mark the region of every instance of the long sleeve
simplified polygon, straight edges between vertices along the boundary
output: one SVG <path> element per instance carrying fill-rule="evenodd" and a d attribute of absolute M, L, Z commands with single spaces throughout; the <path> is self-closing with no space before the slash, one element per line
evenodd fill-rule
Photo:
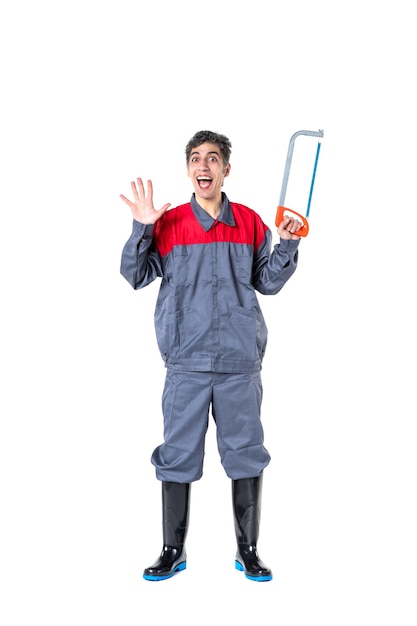
<path fill-rule="evenodd" d="M 160 256 L 153 244 L 153 225 L 145 225 L 133 219 L 132 233 L 125 245 L 122 252 L 120 271 L 122 275 L 130 284 L 135 289 L 143 288 L 162 275 L 162 269 Z"/>
<path fill-rule="evenodd" d="M 281 240 L 280 243 L 276 244 L 271 253 L 271 246 L 272 234 L 270 230 L 267 230 L 263 241 L 255 253 L 254 264 L 254 268 L 252 281 L 256 290 L 265 295 L 273 295 L 279 292 L 295 271 L 297 267 L 298 257 L 298 250 L 299 240 Z"/>

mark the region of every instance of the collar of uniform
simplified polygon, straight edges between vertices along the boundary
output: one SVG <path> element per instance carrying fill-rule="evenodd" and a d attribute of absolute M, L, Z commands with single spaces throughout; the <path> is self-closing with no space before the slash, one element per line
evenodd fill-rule
<path fill-rule="evenodd" d="M 221 222 L 230 226 L 235 226 L 235 222 L 229 200 L 224 192 L 222 192 L 222 205 L 220 214 L 216 221 L 197 203 L 194 192 L 190 201 L 192 209 L 196 218 L 207 233 L 212 228 L 213 224 L 217 221 Z"/>

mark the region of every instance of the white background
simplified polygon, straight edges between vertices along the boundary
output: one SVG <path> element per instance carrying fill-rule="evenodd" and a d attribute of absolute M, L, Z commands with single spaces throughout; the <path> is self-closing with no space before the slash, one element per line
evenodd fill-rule
<path fill-rule="evenodd" d="M 133 626 L 146 620 L 193 626 L 202 618 L 219 622 L 274 623 L 284 626 L 416 625 L 416 379 L 415 290 L 416 170 L 415 20 L 412 3 L 355 1 L 346 4 L 297 0 L 285 3 L 214 0 L 203 4 L 186 0 L 34 2 L 4 1 L 0 16 L 1 76 L 1 383 L 1 624 Z M 207 128 L 227 134 L 233 143 L 232 170 L 224 188 L 230 199 L 252 206 L 273 229 L 289 138 L 299 129 L 324 130 L 310 217 L 310 235 L 301 242 L 298 272 L 276 298 L 260 298 L 270 330 L 263 375 L 265 389 L 263 415 L 267 446 L 273 458 L 265 475 L 259 552 L 275 574 L 271 584 L 252 583 L 234 569 L 234 536 L 229 482 L 219 463 L 212 425 L 208 433 L 204 479 L 193 485 L 187 570 L 166 582 L 150 583 L 142 579 L 143 568 L 155 560 L 161 547 L 160 487 L 148 458 L 162 436 L 160 398 L 165 371 L 155 343 L 152 318 L 158 283 L 135 293 L 119 274 L 120 252 L 131 230 L 131 215 L 118 194 L 129 194 L 133 177 L 153 178 L 156 204 L 188 202 L 192 189 L 185 170 L 184 147 L 195 131 Z M 299 210 L 297 191 L 306 183 L 295 164 L 287 199 Z M 297 140 L 294 159 L 317 145 Z"/>

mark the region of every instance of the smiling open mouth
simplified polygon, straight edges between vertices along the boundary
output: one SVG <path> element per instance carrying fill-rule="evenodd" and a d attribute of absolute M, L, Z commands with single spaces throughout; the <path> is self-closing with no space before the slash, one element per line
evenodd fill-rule
<path fill-rule="evenodd" d="M 210 185 L 212 181 L 212 178 L 204 176 L 199 176 L 201 177 L 197 177 L 197 180 L 200 188 L 203 189 L 207 189 Z"/>

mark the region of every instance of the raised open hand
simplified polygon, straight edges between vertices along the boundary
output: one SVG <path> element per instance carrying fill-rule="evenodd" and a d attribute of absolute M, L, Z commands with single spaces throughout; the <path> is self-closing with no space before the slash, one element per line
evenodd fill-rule
<path fill-rule="evenodd" d="M 155 210 L 153 204 L 153 188 L 151 179 L 147 181 L 147 195 L 145 192 L 143 182 L 141 178 L 137 178 L 137 184 L 132 180 L 131 185 L 134 200 L 132 201 L 127 198 L 122 194 L 120 194 L 120 198 L 130 207 L 134 219 L 143 224 L 154 224 L 166 211 L 171 205 L 170 203 L 165 204 L 160 210 Z"/>

